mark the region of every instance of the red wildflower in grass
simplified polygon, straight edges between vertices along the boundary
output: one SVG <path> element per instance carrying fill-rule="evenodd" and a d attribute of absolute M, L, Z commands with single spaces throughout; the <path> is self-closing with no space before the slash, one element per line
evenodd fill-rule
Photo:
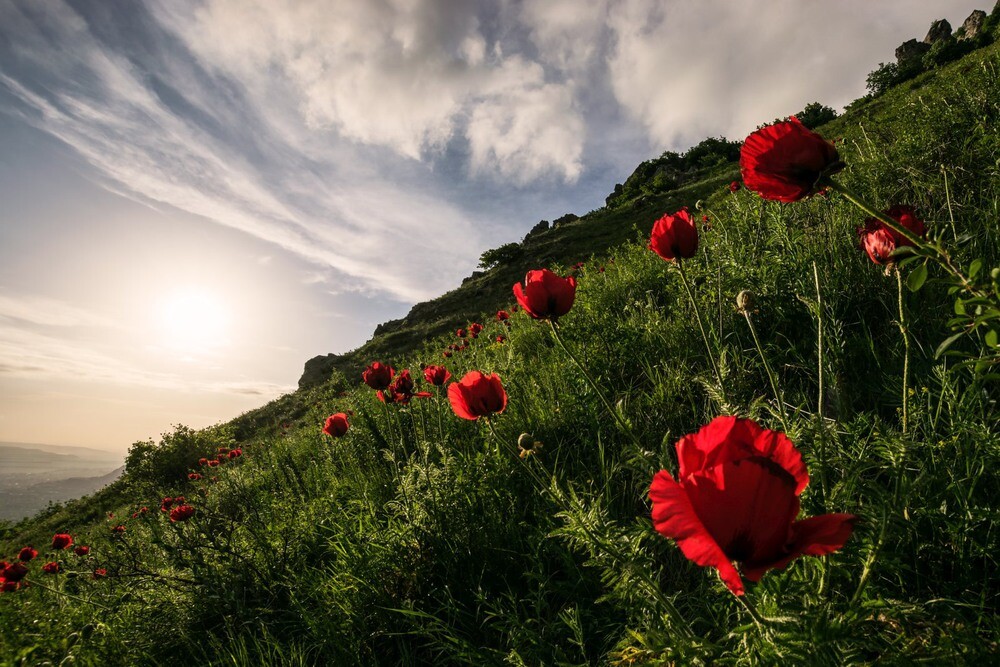
<path fill-rule="evenodd" d="M 126 527 L 122 524 L 120 524 L 113 527 L 112 530 L 113 533 L 120 535 L 126 532 Z"/>
<path fill-rule="evenodd" d="M 211 467 L 215 467 L 219 466 L 220 462 L 221 461 L 217 460 L 213 459 L 208 461 L 208 466 Z"/>
<path fill-rule="evenodd" d="M 73 539 L 69 534 L 62 533 L 58 534 L 55 534 L 52 540 L 51 548 L 54 550 L 59 550 L 67 548 L 73 544 Z"/>
<path fill-rule="evenodd" d="M 135 519 L 139 517 L 139 512 L 134 512 L 130 515 L 132 519 Z"/>
<path fill-rule="evenodd" d="M 478 323 L 472 323 L 469 328 L 470 334 L 474 337 L 478 336 L 478 334 L 482 332 L 483 328 L 484 328 L 482 324 Z"/>
<path fill-rule="evenodd" d="M 665 214 L 656 221 L 653 227 L 650 239 L 649 248 L 664 259 L 670 261 L 680 258 L 690 258 L 695 255 L 698 245 L 698 231 L 688 210 L 686 206 L 673 214 Z"/>
<path fill-rule="evenodd" d="M 87 556 L 90 552 L 90 547 L 85 545 L 81 545 L 74 548 L 74 553 L 78 556 L 82 557 Z"/>
<path fill-rule="evenodd" d="M 799 496 L 810 480 L 800 454 L 785 434 L 765 429 L 750 420 L 733 417 L 718 417 L 697 432 L 682 437 L 676 446 L 679 463 L 678 481 L 663 469 L 655 475 L 650 488 L 653 524 L 657 531 L 676 542 L 686 557 L 702 567 L 715 567 L 726 585 L 736 596 L 745 594 L 742 579 L 732 562 L 741 562 L 743 577 L 757 582 L 768 569 L 783 569 L 792 560 L 803 555 L 822 556 L 840 549 L 851 534 L 857 517 L 850 514 L 830 514 L 794 521 L 799 511 Z"/>
<path fill-rule="evenodd" d="M 177 505 L 183 504 L 186 502 L 186 498 L 183 496 L 177 496 L 174 500 L 174 504 Z"/>
<path fill-rule="evenodd" d="M 729 191 L 733 193 L 738 192 L 741 188 L 742 187 L 739 181 L 732 181 L 729 186 Z"/>
<path fill-rule="evenodd" d="M 392 384 L 387 388 L 385 392 L 379 391 L 377 395 L 380 401 L 387 403 L 396 403 L 407 404 L 414 397 L 426 398 L 433 395 L 427 392 L 413 392 L 414 386 L 414 382 L 408 369 L 404 369 L 396 378 Z"/>
<path fill-rule="evenodd" d="M 861 245 L 874 263 L 880 265 L 893 263 L 892 252 L 900 247 L 914 245 L 912 241 L 896 231 L 890 228 L 876 218 L 867 218 L 864 226 L 858 228 Z M 897 205 L 884 212 L 886 216 L 896 221 L 902 226 L 917 236 L 923 237 L 927 231 L 924 222 L 917 218 L 915 211 L 912 207 L 904 205 Z"/>
<path fill-rule="evenodd" d="M 161 512 L 167 512 L 171 507 L 174 504 L 175 500 L 173 497 L 164 497 L 161 502 Z"/>
<path fill-rule="evenodd" d="M 341 412 L 330 415 L 325 421 L 322 431 L 327 435 L 337 438 L 344 436 L 349 429 L 349 425 L 347 415 Z"/>
<path fill-rule="evenodd" d="M 450 373 L 444 366 L 430 365 L 424 368 L 423 373 L 425 381 L 436 386 L 441 386 L 448 382 L 451 377 Z"/>
<path fill-rule="evenodd" d="M 42 571 L 47 574 L 56 574 L 60 571 L 60 567 L 58 562 L 52 562 L 45 563 L 42 567 Z"/>
<path fill-rule="evenodd" d="M 208 459 L 203 457 L 198 460 L 198 465 L 202 467 L 206 466 L 208 463 Z"/>
<path fill-rule="evenodd" d="M 198 473 L 190 473 L 187 478 L 191 481 L 196 481 L 202 479 L 202 475 Z"/>
<path fill-rule="evenodd" d="M 467 336 L 467 332 L 465 328 L 460 328 L 456 330 L 456 336 L 460 338 L 464 338 Z"/>
<path fill-rule="evenodd" d="M 230 449 L 226 447 L 218 447 L 217 450 L 218 454 L 222 456 L 226 456 L 230 453 Z"/>
<path fill-rule="evenodd" d="M 504 310 L 497 311 L 496 317 L 497 321 L 503 323 L 507 323 L 510 318 L 510 313 Z"/>
<path fill-rule="evenodd" d="M 395 375 L 395 369 L 380 362 L 374 362 L 366 368 L 362 375 L 363 382 L 371 388 L 377 390 L 382 390 L 388 388 Z"/>
<path fill-rule="evenodd" d="M 241 457 L 243 454 L 242 449 L 237 448 L 229 451 L 228 456 L 229 459 L 235 459 Z"/>
<path fill-rule="evenodd" d="M 500 344 L 505 343 L 507 339 L 506 336 L 505 336 L 501 334 L 496 336 L 496 343 Z"/>
<path fill-rule="evenodd" d="M 528 271 L 523 286 L 520 282 L 513 286 L 513 293 L 521 307 L 534 319 L 550 319 L 554 320 L 569 312 L 573 305 L 575 299 L 576 281 L 574 277 L 563 278 L 548 269 Z"/>
<path fill-rule="evenodd" d="M 9 593 L 16 592 L 20 586 L 19 582 L 5 580 L 3 577 L 0 577 L 0 591 L 5 593 Z"/>
<path fill-rule="evenodd" d="M 451 383 L 448 388 L 448 395 L 451 406 L 456 415 L 464 419 L 473 420 L 496 413 L 503 413 L 507 403 L 507 395 L 503 387 L 499 376 L 495 374 L 486 375 L 479 371 L 470 371 L 458 382 Z"/>
<path fill-rule="evenodd" d="M 818 134 L 806 128 L 794 116 L 787 121 L 779 122 L 756 131 L 747 137 L 741 150 L 740 164 L 744 185 L 766 199 L 788 202 L 798 201 L 818 191 L 821 179 L 845 168 L 835 147 Z"/>
<path fill-rule="evenodd" d="M 448 358 L 452 357 L 453 353 L 449 350 L 445 350 L 442 354 L 444 358 Z"/>
<path fill-rule="evenodd" d="M 25 578 L 29 571 L 26 566 L 19 562 L 16 562 L 12 564 L 7 564 L 0 572 L 5 581 L 12 582 L 19 582 Z"/>
<path fill-rule="evenodd" d="M 149 512 L 149 508 L 145 506 L 144 506 L 140 508 L 139 513 L 142 514 L 146 514 Z"/>
<path fill-rule="evenodd" d="M 34 559 L 38 555 L 38 551 L 33 548 L 29 546 L 26 546 L 21 549 L 18 555 L 18 559 L 23 562 L 28 562 Z"/>
<path fill-rule="evenodd" d="M 519 308 L 519 304 L 515 304 L 511 306 L 510 311 L 511 313 L 515 313 L 518 312 Z"/>
<path fill-rule="evenodd" d="M 113 512 L 109 512 L 108 511 L 107 516 L 109 519 L 113 519 L 114 518 L 114 514 Z"/>
<path fill-rule="evenodd" d="M 192 517 L 196 512 L 195 508 L 189 505 L 181 505 L 171 509 L 170 516 L 170 521 L 172 522 L 185 521 Z"/>
<path fill-rule="evenodd" d="M 104 568 L 96 568 L 93 573 L 93 579 L 95 580 L 107 577 L 107 570 Z"/>

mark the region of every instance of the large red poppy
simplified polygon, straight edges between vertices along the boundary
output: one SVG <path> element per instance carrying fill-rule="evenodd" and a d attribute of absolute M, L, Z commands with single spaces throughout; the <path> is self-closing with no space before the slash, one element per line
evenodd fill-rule
<path fill-rule="evenodd" d="M 572 276 L 564 278 L 547 269 L 528 271 L 523 286 L 520 282 L 513 286 L 513 292 L 518 302 L 531 317 L 538 319 L 555 319 L 569 312 L 573 305 L 575 299 L 576 281 Z"/>
<path fill-rule="evenodd" d="M 464 419 L 473 420 L 496 413 L 504 412 L 507 402 L 507 395 L 501 383 L 500 377 L 496 374 L 486 375 L 479 371 L 470 371 L 458 382 L 452 383 L 448 388 L 448 395 L 451 406 L 456 415 Z"/>
<path fill-rule="evenodd" d="M 767 570 L 784 568 L 791 560 L 803 555 L 821 556 L 840 549 L 851 534 L 857 517 L 850 514 L 829 514 L 796 521 L 799 510 L 799 495 L 810 481 L 802 457 L 785 434 L 765 429 L 750 420 L 733 417 L 718 417 L 696 433 L 685 436 L 677 443 L 679 466 L 678 480 L 662 470 L 654 476 L 650 489 L 653 525 L 659 533 L 676 541 L 685 556 L 699 565 L 715 567 L 726 585 L 736 595 L 744 595 L 743 581 L 733 562 L 740 562 L 743 576 L 756 582 Z"/>
<path fill-rule="evenodd" d="M 698 231 L 688 209 L 685 207 L 673 214 L 666 214 L 657 220 L 652 230 L 649 247 L 661 257 L 666 260 L 673 260 L 677 258 L 690 258 L 695 255 L 698 245 Z"/>
<path fill-rule="evenodd" d="M 740 165 L 745 186 L 760 194 L 763 198 L 787 202 L 798 201 L 818 191 L 821 179 L 840 171 L 844 166 L 834 145 L 818 134 L 808 129 L 794 116 L 787 121 L 780 122 L 761 128 L 747 137 L 741 150 Z"/>

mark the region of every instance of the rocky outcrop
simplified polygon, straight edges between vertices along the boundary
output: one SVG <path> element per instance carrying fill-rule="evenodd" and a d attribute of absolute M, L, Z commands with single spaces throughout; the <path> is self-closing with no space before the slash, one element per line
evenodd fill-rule
<path fill-rule="evenodd" d="M 927 34 L 923 40 L 924 43 L 929 45 L 940 40 L 949 38 L 952 34 L 952 28 L 949 22 L 944 19 L 940 19 L 933 22 Z"/>
<path fill-rule="evenodd" d="M 910 39 L 895 49 L 895 56 L 897 63 L 903 63 L 917 58 L 921 58 L 924 54 L 930 50 L 930 45 L 923 42 L 919 42 L 915 39 Z"/>
<path fill-rule="evenodd" d="M 533 226 L 525 236 L 523 241 L 527 241 L 529 238 L 546 231 L 549 229 L 550 225 L 549 221 L 545 220 L 540 220 L 537 224 Z"/>
<path fill-rule="evenodd" d="M 308 360 L 305 364 L 303 373 L 299 380 L 298 385 L 300 389 L 317 386 L 329 380 L 335 366 L 338 355 L 332 354 L 327 354 L 314 357 Z"/>
<path fill-rule="evenodd" d="M 553 221 L 552 227 L 557 228 L 565 224 L 569 223 L 574 222 L 580 217 L 572 213 L 568 213 Z"/>
<path fill-rule="evenodd" d="M 967 40 L 976 38 L 982 30 L 983 26 L 987 19 L 987 13 L 981 10 L 974 10 L 965 21 L 959 30 L 957 36 L 957 40 Z M 1000 0 L 997 5 L 1000 6 Z"/>

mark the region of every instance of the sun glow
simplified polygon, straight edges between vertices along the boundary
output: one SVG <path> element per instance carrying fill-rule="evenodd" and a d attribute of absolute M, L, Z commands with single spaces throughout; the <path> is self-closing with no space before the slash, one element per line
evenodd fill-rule
<path fill-rule="evenodd" d="M 229 342 L 228 338 L 229 318 L 224 300 L 210 291 L 198 288 L 191 288 L 175 291 L 166 298 L 159 309 L 159 327 L 162 341 L 169 348 L 188 353 L 203 353 L 225 347 Z"/>

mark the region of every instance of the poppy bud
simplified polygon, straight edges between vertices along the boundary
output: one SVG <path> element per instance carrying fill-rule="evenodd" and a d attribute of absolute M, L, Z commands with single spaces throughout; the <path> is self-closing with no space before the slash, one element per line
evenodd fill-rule
<path fill-rule="evenodd" d="M 873 263 L 880 265 L 895 263 L 891 255 L 898 247 L 913 246 L 913 242 L 898 232 L 892 229 L 876 218 L 867 218 L 864 226 L 857 229 L 862 246 Z M 916 215 L 915 211 L 911 206 L 897 205 L 884 212 L 886 216 L 896 221 L 902 226 L 917 236 L 923 237 L 927 231 L 925 225 Z"/>
<path fill-rule="evenodd" d="M 748 290 L 742 290 L 737 295 L 736 300 L 737 310 L 742 313 L 748 312 L 753 308 L 754 302 L 753 293 Z"/>

